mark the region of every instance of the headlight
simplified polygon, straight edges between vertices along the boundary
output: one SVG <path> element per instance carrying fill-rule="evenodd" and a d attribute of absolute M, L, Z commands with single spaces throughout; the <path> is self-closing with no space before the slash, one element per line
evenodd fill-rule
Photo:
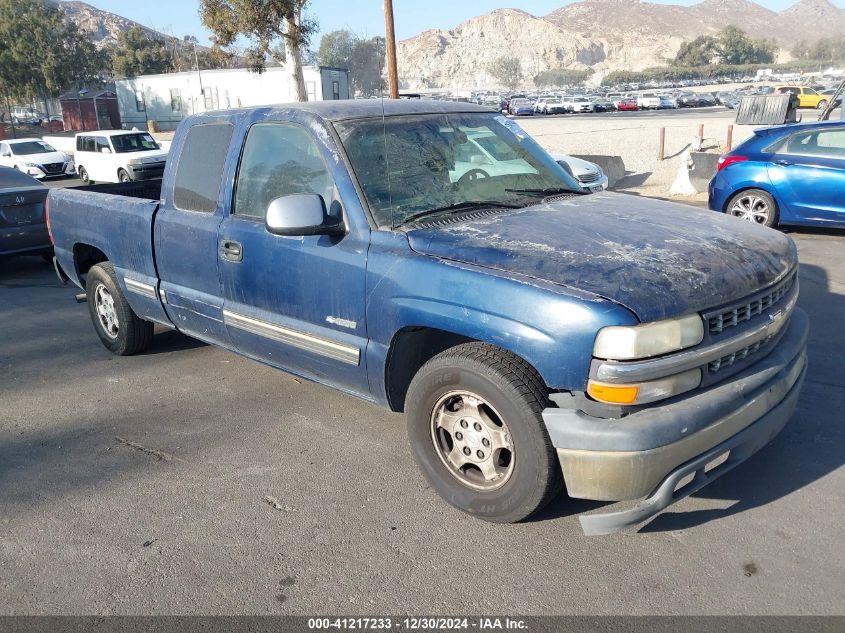
<path fill-rule="evenodd" d="M 36 163 L 29 162 L 25 162 L 24 165 L 28 167 L 41 168 L 41 165 Z"/>
<path fill-rule="evenodd" d="M 680 319 L 662 321 L 633 326 L 610 326 L 600 330 L 595 341 L 593 353 L 596 358 L 618 360 L 626 360 L 646 358 L 657 356 L 697 345 L 703 340 L 704 332 L 703 321 L 699 315 L 691 315 Z"/>

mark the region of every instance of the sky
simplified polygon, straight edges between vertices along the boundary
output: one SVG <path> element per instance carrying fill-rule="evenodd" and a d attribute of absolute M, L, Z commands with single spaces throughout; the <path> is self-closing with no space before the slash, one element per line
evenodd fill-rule
<path fill-rule="evenodd" d="M 394 0 L 394 14 L 396 35 L 399 40 L 411 37 L 424 30 L 432 28 L 449 29 L 470 18 L 503 7 L 520 8 L 540 17 L 570 2 L 562 0 Z M 210 33 L 203 27 L 198 15 L 198 2 L 190 0 L 85 0 L 91 5 L 120 15 L 157 30 L 178 36 L 196 35 L 202 44 L 207 42 Z M 384 34 L 383 0 L 310 0 L 308 12 L 319 21 L 321 33 L 346 28 L 360 35 L 369 37 Z M 778 11 L 793 5 L 796 0 L 760 0 L 757 4 Z M 664 4 L 695 5 L 695 0 L 657 1 Z M 838 7 L 845 7 L 845 0 L 832 0 Z M 316 48 L 320 38 L 318 34 L 312 47 Z"/>

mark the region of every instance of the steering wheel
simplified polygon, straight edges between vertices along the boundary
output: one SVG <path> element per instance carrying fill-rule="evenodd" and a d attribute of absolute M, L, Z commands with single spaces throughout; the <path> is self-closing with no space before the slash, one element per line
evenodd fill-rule
<path fill-rule="evenodd" d="M 470 170 L 465 173 L 459 178 L 458 183 L 461 184 L 468 182 L 473 182 L 479 179 L 489 177 L 489 174 L 484 170 L 475 168 Z"/>

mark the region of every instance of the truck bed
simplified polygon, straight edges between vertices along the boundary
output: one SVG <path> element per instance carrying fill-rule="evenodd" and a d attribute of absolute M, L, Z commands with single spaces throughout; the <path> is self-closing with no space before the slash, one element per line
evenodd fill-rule
<path fill-rule="evenodd" d="M 56 255 L 60 265 L 74 283 L 83 286 L 85 281 L 79 277 L 87 271 L 85 264 L 86 258 L 95 257 L 97 252 L 101 253 L 119 270 L 132 271 L 150 279 L 157 278 L 153 255 L 153 219 L 159 205 L 161 180 L 148 181 L 113 184 L 104 184 L 51 190 L 48 197 L 49 215 Z M 86 255 L 74 257 L 82 252 Z"/>
<path fill-rule="evenodd" d="M 160 200 L 162 181 L 161 179 L 153 179 L 134 182 L 120 183 L 109 183 L 97 184 L 68 188 L 66 190 L 80 191 L 115 195 L 119 196 L 144 199 L 149 200 Z"/>

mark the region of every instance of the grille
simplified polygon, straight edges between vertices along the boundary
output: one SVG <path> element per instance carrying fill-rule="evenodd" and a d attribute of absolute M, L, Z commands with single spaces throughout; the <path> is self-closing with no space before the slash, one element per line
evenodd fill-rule
<path fill-rule="evenodd" d="M 578 177 L 578 180 L 583 183 L 590 183 L 598 181 L 600 178 L 599 174 L 595 172 L 583 174 Z"/>
<path fill-rule="evenodd" d="M 765 341 L 758 341 L 752 345 L 725 356 L 708 364 L 708 368 L 711 373 L 718 372 L 720 369 L 728 367 L 744 359 L 758 351 Z"/>
<path fill-rule="evenodd" d="M 794 282 L 794 275 L 779 286 L 751 301 L 734 306 L 708 318 L 708 328 L 711 335 L 720 334 L 726 329 L 737 326 L 738 324 L 751 319 L 778 303 L 789 292 Z"/>
<path fill-rule="evenodd" d="M 48 173 L 59 173 L 63 171 L 64 163 L 53 163 L 47 164 L 42 165 L 43 169 Z"/>

